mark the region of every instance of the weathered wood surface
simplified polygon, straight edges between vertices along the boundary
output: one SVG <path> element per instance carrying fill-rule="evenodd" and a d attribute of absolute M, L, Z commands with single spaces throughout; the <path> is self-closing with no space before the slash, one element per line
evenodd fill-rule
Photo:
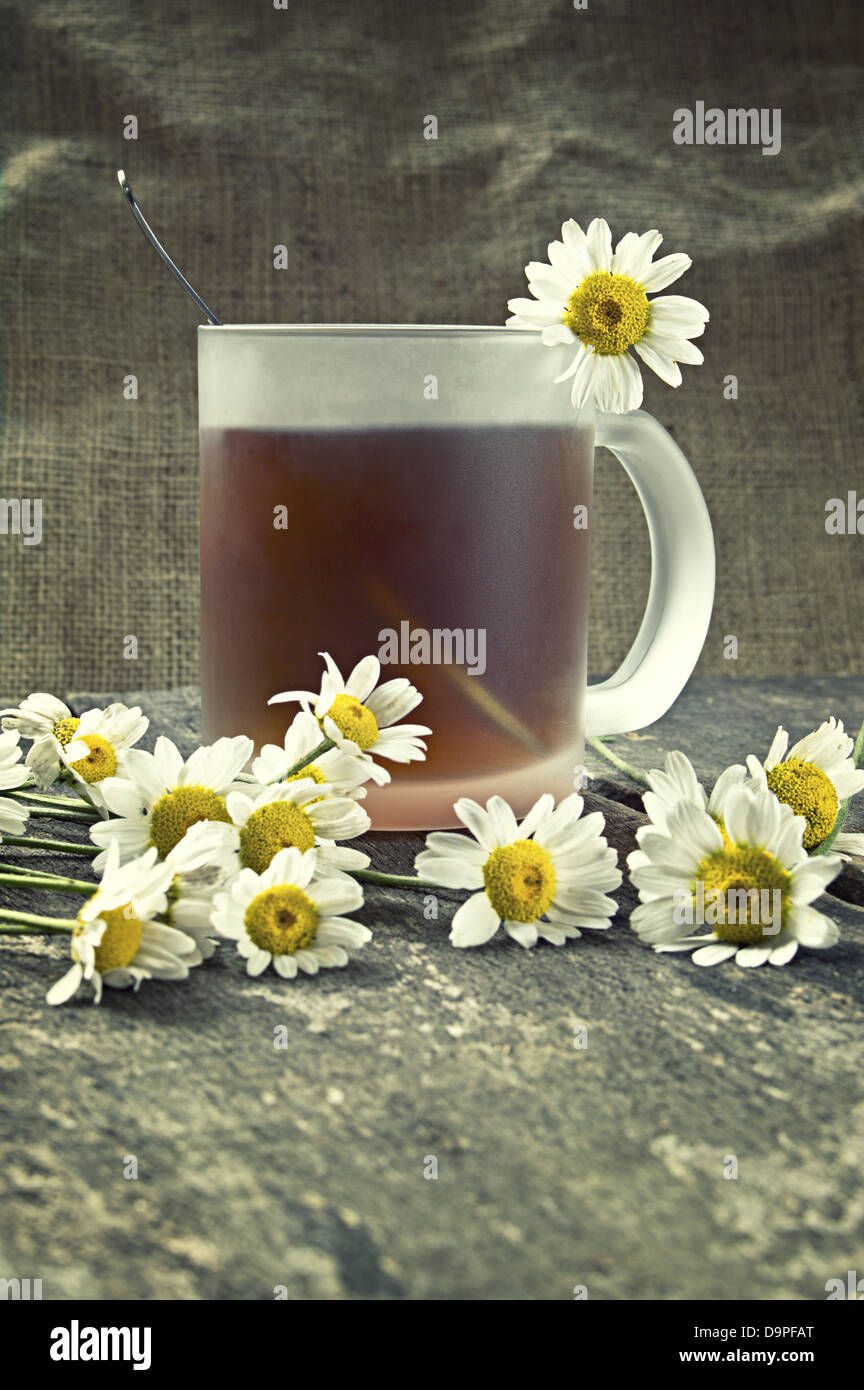
<path fill-rule="evenodd" d="M 376 936 L 348 968 L 290 984 L 269 975 L 250 981 L 228 944 L 184 985 L 150 984 L 137 995 L 112 992 L 100 1010 L 83 1003 L 49 1011 L 44 992 L 66 967 L 64 941 L 0 938 L 0 1060 L 4 1117 L 0 1156 L 0 1277 L 42 1277 L 45 1298 L 267 1299 L 283 1284 L 293 1299 L 568 1299 L 579 1284 L 595 1299 L 821 1299 L 828 1279 L 862 1265 L 864 1126 L 861 1019 L 864 954 L 863 913 L 831 896 L 819 904 L 842 924 L 843 940 L 832 952 L 805 954 L 783 970 L 697 969 L 684 957 L 655 957 L 628 929 L 629 888 L 614 926 L 565 948 L 526 951 L 505 940 L 478 951 L 456 952 L 446 938 L 454 897 L 442 894 L 439 922 L 426 922 L 418 895 L 375 888 L 363 915 Z M 647 769 L 675 746 L 689 753 L 708 784 L 725 764 L 766 749 L 779 721 L 798 737 L 831 712 L 855 726 L 864 714 L 864 685 L 855 679 L 694 681 L 670 714 L 642 736 L 613 745 L 628 760 Z M 638 795 L 590 755 L 591 801 L 607 811 L 613 843 L 626 854 L 638 819 Z M 155 726 L 189 749 L 198 736 L 195 692 L 122 697 L 145 706 Z M 409 873 L 419 836 L 378 834 L 367 837 L 377 866 Z M 70 899 L 2 892 L 4 901 L 65 915 Z M 40 820 L 33 833 L 84 838 L 83 827 Z M 84 860 L 56 856 L 52 866 L 85 877 Z M 274 1026 L 289 1026 L 289 1050 L 274 1050 Z M 138 1180 L 123 1179 L 125 1156 L 138 1158 Z M 723 1178 L 727 1155 L 738 1158 L 738 1179 Z M 438 1180 L 423 1178 L 429 1155 L 438 1159 Z M 5 847 L 2 857 L 22 863 L 30 852 Z M 587 1049 L 573 1046 L 577 1026 L 587 1025 Z"/>

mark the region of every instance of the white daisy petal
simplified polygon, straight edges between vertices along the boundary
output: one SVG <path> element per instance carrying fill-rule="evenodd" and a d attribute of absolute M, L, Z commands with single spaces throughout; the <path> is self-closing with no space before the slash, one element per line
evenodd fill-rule
<path fill-rule="evenodd" d="M 450 940 L 453 945 L 462 948 L 472 947 L 484 944 L 497 932 L 501 921 L 500 916 L 494 911 L 484 891 L 475 894 L 459 907 L 453 918 L 450 935 Z"/>
<path fill-rule="evenodd" d="M 750 946 L 738 950 L 735 958 L 738 965 L 744 967 L 758 967 L 770 959 L 772 954 L 772 947 Z"/>
<path fill-rule="evenodd" d="M 648 330 L 642 340 L 643 346 L 647 346 L 664 361 L 670 361 L 675 364 L 701 365 L 704 361 L 704 356 L 700 349 L 687 339 L 680 337 L 665 337 L 654 331 Z"/>
<path fill-rule="evenodd" d="M 537 944 L 538 937 L 538 929 L 536 923 L 522 923 L 510 921 L 504 921 L 503 925 L 508 934 L 524 948 L 530 948 Z"/>
<path fill-rule="evenodd" d="M 380 673 L 380 663 L 377 657 L 372 654 L 363 658 L 355 667 L 346 683 L 345 692 L 362 703 L 366 700 L 376 686 Z"/>
<path fill-rule="evenodd" d="M 486 850 L 474 839 L 457 832 L 433 832 L 426 837 L 426 851 L 443 857 L 463 859 L 472 865 L 482 867 L 486 857 Z M 520 827 L 523 834 L 527 833 Z"/>
<path fill-rule="evenodd" d="M 619 412 L 624 413 L 637 409 L 641 406 L 643 397 L 643 386 L 641 374 L 633 357 L 629 354 L 624 354 L 617 359 L 619 375 Z"/>
<path fill-rule="evenodd" d="M 247 958 L 247 973 L 249 976 L 256 977 L 263 973 L 269 965 L 272 957 L 269 952 L 257 949 Z"/>
<path fill-rule="evenodd" d="M 546 346 L 568 345 L 577 340 L 569 326 L 563 323 L 554 323 L 543 328 L 542 333 L 542 342 Z"/>
<path fill-rule="evenodd" d="M 593 355 L 592 351 L 584 346 L 579 344 L 576 354 L 571 361 L 568 367 L 558 376 L 554 378 L 554 382 L 557 384 L 569 379 L 578 371 L 585 358 L 589 357 Z"/>
<path fill-rule="evenodd" d="M 811 907 L 794 907 L 789 916 L 787 931 L 798 943 L 812 949 L 824 949 L 836 944 L 839 938 L 839 930 L 836 924 L 828 918 Z"/>
<path fill-rule="evenodd" d="M 540 796 L 518 825 L 518 834 L 520 838 L 527 838 L 532 835 L 540 824 L 554 808 L 555 803 L 552 795 L 548 793 Z"/>
<path fill-rule="evenodd" d="M 591 267 L 595 271 L 610 271 L 612 256 L 612 247 L 611 232 L 607 222 L 601 218 L 594 218 L 587 229 L 586 238 Z"/>
<path fill-rule="evenodd" d="M 463 856 L 448 858 L 434 852 L 423 851 L 415 858 L 415 872 L 419 878 L 432 882 L 437 886 L 456 888 L 475 888 L 483 885 L 482 864 L 471 863 Z"/>
<path fill-rule="evenodd" d="M 835 878 L 842 868 L 842 862 L 839 856 L 826 854 L 812 857 L 798 864 L 792 871 L 792 879 L 790 891 L 790 901 L 796 906 L 807 905 L 823 893 L 828 884 Z"/>
<path fill-rule="evenodd" d="M 639 282 L 647 270 L 656 251 L 662 243 L 663 238 L 659 231 L 652 230 L 640 235 L 630 232 L 625 234 L 618 243 L 610 267 L 613 273 L 625 275 Z"/>
<path fill-rule="evenodd" d="M 602 360 L 594 350 L 585 350 L 582 356 L 576 360 L 576 364 L 571 386 L 571 402 L 574 408 L 579 410 L 594 401 Z"/>
<path fill-rule="evenodd" d="M 688 255 L 681 253 L 675 253 L 652 262 L 646 273 L 642 276 L 640 284 L 647 293 L 655 293 L 675 281 L 689 269 L 692 264 L 692 260 Z"/>
<path fill-rule="evenodd" d="M 545 301 L 541 303 L 531 299 L 523 298 L 515 298 L 508 301 L 508 308 L 520 319 L 533 328 L 544 327 L 560 322 L 561 316 L 561 309 L 559 305 Z"/>
<path fill-rule="evenodd" d="M 460 798 L 454 805 L 454 811 L 457 816 L 485 849 L 490 852 L 497 847 L 497 841 L 487 811 L 470 798 Z"/>
<path fill-rule="evenodd" d="M 772 950 L 769 957 L 769 964 L 776 966 L 782 966 L 790 962 L 798 951 L 798 944 L 797 940 L 791 939 L 783 941 Z"/>
<path fill-rule="evenodd" d="M 66 974 L 49 989 L 46 995 L 46 1002 L 53 1006 L 61 1004 L 69 1000 L 77 991 L 83 981 L 83 971 L 80 964 L 74 964 Z"/>
<path fill-rule="evenodd" d="M 489 826 L 494 837 L 496 846 L 502 846 L 512 842 L 519 834 L 519 829 L 516 818 L 511 808 L 501 796 L 494 796 L 488 800 L 486 808 Z"/>
<path fill-rule="evenodd" d="M 721 963 L 736 954 L 738 948 L 733 944 L 723 942 L 708 945 L 695 951 L 692 957 L 693 962 L 701 966 L 710 966 Z"/>
<path fill-rule="evenodd" d="M 782 726 L 778 726 L 764 763 L 765 770 L 770 771 L 784 759 L 788 745 L 788 733 Z"/>
<path fill-rule="evenodd" d="M 647 336 L 635 344 L 635 350 L 639 356 L 654 373 L 667 384 L 675 389 L 682 383 L 682 374 L 676 362 L 670 358 L 659 353 L 650 343 Z"/>

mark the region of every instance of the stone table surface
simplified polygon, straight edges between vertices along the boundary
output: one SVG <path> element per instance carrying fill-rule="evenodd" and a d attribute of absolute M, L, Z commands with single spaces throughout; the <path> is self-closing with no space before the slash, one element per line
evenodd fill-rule
<path fill-rule="evenodd" d="M 862 1095 L 864 938 L 859 869 L 818 905 L 841 924 L 842 942 L 830 952 L 803 953 L 786 969 L 696 968 L 686 956 L 654 956 L 626 925 L 634 898 L 625 886 L 613 928 L 560 948 L 525 950 L 505 939 L 477 951 L 456 951 L 446 939 L 455 897 L 442 895 L 439 921 L 425 921 L 420 894 L 373 889 L 362 914 L 375 938 L 345 969 L 290 983 L 270 974 L 250 980 L 228 943 L 184 984 L 146 983 L 139 994 L 109 991 L 100 1009 L 84 1001 L 49 1010 L 44 992 L 67 967 L 64 940 L 0 937 L 0 1085 L 0 1277 L 42 1278 L 45 1299 L 271 1299 L 280 1285 L 291 1299 L 570 1299 L 581 1285 L 592 1299 L 824 1299 L 826 1280 L 864 1266 L 864 1099 Z M 764 755 L 779 721 L 798 738 L 832 712 L 856 729 L 864 713 L 864 682 L 853 677 L 695 680 L 668 715 L 641 735 L 617 738 L 610 747 L 646 770 L 677 746 L 689 754 L 706 782 L 751 751 Z M 589 753 L 589 802 L 606 810 L 611 838 L 623 856 L 640 821 L 638 790 Z M 146 709 L 156 731 L 169 733 L 188 751 L 198 739 L 196 691 L 123 695 Z M 410 873 L 418 835 L 371 834 L 367 845 L 378 867 Z M 69 900 L 3 890 L 2 901 L 66 916 Z M 86 826 L 39 820 L 33 833 L 84 839 Z M 83 860 L 54 855 L 50 867 L 81 877 Z M 111 697 L 75 694 L 68 701 L 77 711 Z M 5 846 L 3 859 L 23 864 L 34 852 Z M 287 1049 L 273 1047 L 279 1026 L 287 1027 Z M 137 1158 L 138 1179 L 123 1176 Z"/>

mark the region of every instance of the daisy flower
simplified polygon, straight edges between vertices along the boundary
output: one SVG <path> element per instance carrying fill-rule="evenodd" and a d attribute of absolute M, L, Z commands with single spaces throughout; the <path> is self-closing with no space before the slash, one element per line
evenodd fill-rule
<path fill-rule="evenodd" d="M 684 797 L 666 813 L 663 829 L 652 823 L 635 832 L 639 848 L 628 856 L 630 876 L 639 893 L 640 903 L 631 916 L 631 925 L 641 939 L 658 951 L 692 951 L 695 963 L 709 966 L 734 957 L 740 966 L 786 965 L 802 945 L 815 949 L 832 946 L 840 936 L 834 923 L 810 906 L 839 871 L 841 861 L 835 857 L 809 858 L 803 847 L 804 818 L 791 815 L 766 788 L 745 784 L 732 787 L 723 804 L 723 829 L 707 811 Z M 694 923 L 714 928 L 706 935 L 687 935 Z"/>
<path fill-rule="evenodd" d="M 372 779 L 379 786 L 390 782 L 390 774 L 364 753 L 356 754 L 334 747 L 319 755 L 314 763 L 308 763 L 288 780 L 311 778 L 317 783 L 327 783 L 335 793 L 356 797 L 366 795 L 362 784 Z M 267 785 L 284 780 L 289 769 L 315 750 L 323 740 L 321 726 L 312 711 L 304 707 L 298 712 L 286 733 L 283 746 L 268 744 L 263 746 L 260 755 L 252 763 L 251 772 L 261 785 Z"/>
<path fill-rule="evenodd" d="M 25 737 L 34 739 L 53 734 L 59 739 L 63 739 L 67 731 L 63 726 L 68 720 L 77 728 L 77 719 L 63 702 L 46 692 L 37 692 L 30 695 L 17 706 L 0 711 L 3 730 L 17 730 Z M 69 738 L 74 731 L 74 727 L 68 730 Z"/>
<path fill-rule="evenodd" d="M 124 776 L 107 778 L 101 785 L 102 796 L 113 818 L 90 827 L 91 839 L 104 850 L 93 862 L 98 869 L 106 862 L 104 851 L 113 841 L 118 843 L 121 863 L 135 857 L 153 845 L 164 860 L 193 824 L 205 820 L 231 823 L 225 799 L 254 750 L 252 740 L 244 736 L 220 738 L 212 745 L 199 748 L 185 761 L 173 742 L 165 736 L 158 737 L 153 754 L 132 748 L 124 756 Z"/>
<path fill-rule="evenodd" d="M 830 834 L 836 822 L 841 803 L 864 790 L 864 769 L 857 769 L 852 756 L 853 740 L 844 730 L 843 723 L 832 717 L 788 749 L 789 735 L 783 727 L 779 726 L 763 764 L 753 755 L 748 756 L 747 763 L 753 781 L 770 789 L 779 800 L 805 819 L 804 847 L 809 851 L 816 849 Z M 864 834 L 840 833 L 832 845 L 839 852 L 864 853 Z"/>
<path fill-rule="evenodd" d="M 335 874 L 370 865 L 369 856 L 350 847 L 333 844 L 337 840 L 353 839 L 369 830 L 372 822 L 364 809 L 351 797 L 330 795 L 330 786 L 306 777 L 258 789 L 248 787 L 228 794 L 227 807 L 231 822 L 229 842 L 235 856 L 235 872 L 245 867 L 262 874 L 280 850 L 292 847 L 304 852 L 318 848 L 317 869 Z"/>
<path fill-rule="evenodd" d="M 148 718 L 143 716 L 139 707 L 127 708 L 121 704 L 112 704 L 104 710 L 92 709 L 81 715 L 74 733 L 67 743 L 59 745 L 59 758 L 71 772 L 76 784 L 107 819 L 108 811 L 102 792 L 101 784 L 107 779 L 116 775 L 123 776 L 125 752 L 139 741 L 149 726 Z"/>
<path fill-rule="evenodd" d="M 16 730 L 23 736 L 34 741 L 25 761 L 38 784 L 45 790 L 56 781 L 64 765 L 63 751 L 79 732 L 81 721 L 62 701 L 45 692 L 37 692 L 27 697 L 20 705 L 1 711 L 3 730 Z M 148 720 L 142 716 L 139 708 L 128 710 L 122 703 L 114 703 L 104 711 L 90 710 L 82 717 L 86 722 L 85 731 L 105 737 L 105 731 L 101 726 L 100 716 L 110 722 L 117 740 L 116 749 L 121 752 L 137 741 L 148 727 Z M 87 769 L 91 774 L 90 779 L 82 773 L 76 777 L 76 781 L 89 783 L 97 767 L 96 760 L 91 760 Z M 88 750 L 77 749 L 78 759 L 86 758 Z M 107 752 L 115 750 L 113 744 L 110 750 L 102 749 L 106 755 L 103 766 L 108 766 Z M 103 771 L 99 777 L 110 775 Z"/>
<path fill-rule="evenodd" d="M 354 880 L 317 875 L 317 850 L 302 851 L 294 847 L 280 850 L 262 875 L 244 867 L 229 889 L 215 897 L 212 921 L 219 934 L 236 941 L 239 954 L 247 961 L 247 974 L 259 976 L 272 962 L 277 973 L 286 979 L 294 978 L 299 971 L 315 975 L 320 968 L 341 967 L 348 963 L 347 947 L 359 947 L 372 938 L 369 928 L 340 916 L 363 905 L 363 890 Z"/>
<path fill-rule="evenodd" d="M 531 298 L 513 298 L 508 305 L 513 314 L 506 324 L 519 329 L 541 329 L 543 344 L 552 347 L 576 346 L 576 353 L 568 367 L 555 379 L 557 383 L 572 378 L 571 401 L 577 409 L 593 401 L 601 412 L 623 413 L 640 407 L 643 393 L 640 369 L 629 348 L 666 383 L 677 388 L 682 379 L 679 363 L 698 364 L 704 360 L 701 351 L 690 341 L 703 333 L 710 314 L 698 301 L 678 295 L 647 298 L 677 280 L 692 264 L 690 257 L 680 253 L 652 260 L 663 239 L 658 230 L 624 235 L 613 252 L 610 228 L 604 219 L 594 219 L 586 232 L 572 219 L 562 225 L 561 240 L 548 244 L 549 263 L 530 262 L 525 271 Z"/>
<path fill-rule="evenodd" d="M 606 893 L 620 886 L 622 875 L 616 864 L 616 854 L 603 837 L 604 817 L 598 812 L 582 818 L 583 798 L 576 793 L 566 797 L 555 810 L 553 796 L 543 794 L 519 824 L 509 804 L 499 796 L 492 797 L 484 808 L 466 797 L 455 803 L 454 810 L 473 838 L 450 832 L 435 832 L 427 837 L 425 850 L 416 857 L 416 874 L 447 887 L 478 889 L 454 914 L 450 939 L 456 947 L 478 946 L 492 939 L 500 926 L 523 947 L 532 948 L 540 937 L 556 946 L 581 935 L 580 928 L 606 929 L 618 906 Z"/>
<path fill-rule="evenodd" d="M 743 784 L 747 776 L 747 769 L 742 765 L 733 765 L 724 770 L 718 779 L 709 797 L 704 791 L 688 758 L 680 750 L 666 754 L 663 771 L 655 769 L 646 774 L 650 790 L 643 794 L 643 806 L 653 825 L 660 830 L 665 830 L 669 813 L 683 800 L 700 809 L 705 810 L 717 822 L 722 824 L 726 799 L 734 788 Z"/>
<path fill-rule="evenodd" d="M 85 980 L 93 984 L 95 1004 L 101 1001 L 103 984 L 114 988 L 139 987 L 143 979 L 183 980 L 188 976 L 190 966 L 200 963 L 202 957 L 191 937 L 155 920 L 166 909 L 166 891 L 171 879 L 171 868 L 159 862 L 155 848 L 121 867 L 117 843 L 110 847 L 101 884 L 81 908 L 70 941 L 73 966 L 46 994 L 49 1005 L 61 1004 L 71 998 Z"/>
<path fill-rule="evenodd" d="M 27 767 L 20 763 L 21 751 L 19 747 L 20 733 L 15 729 L 0 734 L 0 790 L 12 790 L 22 785 L 29 777 Z M 0 832 L 18 835 L 22 833 L 27 822 L 29 814 L 27 807 L 11 799 L 0 796 Z"/>
<path fill-rule="evenodd" d="M 193 938 L 203 960 L 211 958 L 214 952 L 214 930 L 211 919 L 214 896 L 229 885 L 238 870 L 234 827 L 217 821 L 201 821 L 191 826 L 182 839 L 168 854 L 164 862 L 174 873 L 167 891 L 167 907 L 163 914 L 165 922 Z"/>
<path fill-rule="evenodd" d="M 327 666 L 319 693 L 300 690 L 283 692 L 271 698 L 269 704 L 296 701 L 312 705 L 320 728 L 339 749 L 349 754 L 372 753 L 402 763 L 425 759 L 426 747 L 421 738 L 432 731 L 423 725 L 397 724 L 420 703 L 423 697 L 406 678 L 396 678 L 379 686 L 380 663 L 374 655 L 367 656 L 357 664 L 346 682 L 329 653 L 321 653 Z"/>

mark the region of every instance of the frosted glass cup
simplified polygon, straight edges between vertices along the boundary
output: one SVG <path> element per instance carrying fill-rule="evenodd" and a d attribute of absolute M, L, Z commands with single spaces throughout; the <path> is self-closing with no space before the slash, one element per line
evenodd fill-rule
<path fill-rule="evenodd" d="M 267 701 L 283 689 L 320 689 L 323 650 L 330 652 L 345 676 L 366 653 L 380 655 L 383 680 L 406 676 L 425 696 L 408 720 L 432 727 L 427 760 L 405 766 L 380 760 L 393 773 L 390 786 L 370 789 L 365 803 L 376 829 L 452 827 L 454 799 L 502 794 L 520 814 L 544 791 L 566 796 L 578 781 L 584 738 L 647 726 L 668 709 L 688 679 L 704 642 L 714 595 L 714 546 L 709 518 L 697 481 L 679 448 L 653 417 L 644 412 L 600 417 L 574 412 L 566 385 L 554 385 L 555 359 L 532 332 L 477 326 L 207 326 L 198 329 L 201 484 L 202 685 L 204 740 L 245 732 L 262 745 L 281 742 L 297 707 Z M 645 616 L 631 651 L 618 671 L 600 684 L 586 685 L 590 528 L 595 442 L 608 447 L 625 467 L 643 504 L 650 534 L 653 570 Z M 627 585 L 627 556 L 621 554 L 615 585 Z"/>

